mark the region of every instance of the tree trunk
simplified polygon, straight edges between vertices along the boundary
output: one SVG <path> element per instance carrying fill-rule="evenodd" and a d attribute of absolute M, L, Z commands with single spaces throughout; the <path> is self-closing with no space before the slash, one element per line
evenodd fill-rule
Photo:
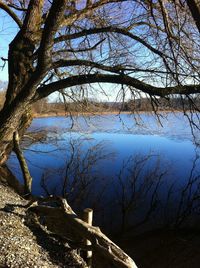
<path fill-rule="evenodd" d="M 13 146 L 13 138 L 14 132 L 18 131 L 20 138 L 24 133 L 29 126 L 32 121 L 32 118 L 30 110 L 31 106 L 27 101 L 26 103 L 22 103 L 18 105 L 17 109 L 13 109 L 13 107 L 9 106 L 5 106 L 0 113 L 0 126 L 1 124 L 0 133 L 0 165 L 4 164 L 8 158 L 12 150 Z"/>
<path fill-rule="evenodd" d="M 0 165 L 2 165 L 7 159 L 13 148 L 13 135 L 16 130 L 20 136 L 22 136 L 32 120 L 30 112 L 31 106 L 31 100 L 35 93 L 37 86 L 43 78 L 42 74 L 35 71 L 34 64 L 34 52 L 38 33 L 37 32 L 39 25 L 41 11 L 37 13 L 37 9 L 34 5 L 38 6 L 42 5 L 42 1 L 32 1 L 30 4 L 30 11 L 25 18 L 23 26 L 11 43 L 9 44 L 8 60 L 9 82 L 6 94 L 6 98 L 3 109 L 0 112 Z"/>
<path fill-rule="evenodd" d="M 193 18 L 195 22 L 199 32 L 200 34 L 200 1 L 196 0 L 187 0 L 187 4 L 189 8 Z"/>

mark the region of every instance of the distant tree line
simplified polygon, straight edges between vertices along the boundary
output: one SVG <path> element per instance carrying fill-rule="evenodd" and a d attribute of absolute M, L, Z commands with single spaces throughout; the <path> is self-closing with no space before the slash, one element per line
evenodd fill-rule
<path fill-rule="evenodd" d="M 131 99 L 124 102 L 101 102 L 84 98 L 85 99 L 74 102 L 64 102 L 60 100 L 56 102 L 49 102 L 48 98 L 44 98 L 38 101 L 33 105 L 32 109 L 33 115 L 52 114 L 57 114 L 65 112 L 68 113 L 90 113 L 122 111 L 123 112 L 138 112 L 143 111 L 150 112 L 155 110 L 162 111 L 175 111 L 173 110 L 181 111 L 185 110 L 186 111 L 191 109 L 191 101 L 188 100 L 188 98 L 181 98 L 179 95 L 178 97 L 168 98 L 159 98 L 151 100 L 152 99 L 146 98 Z M 5 89 L 0 92 L 0 109 L 2 108 L 5 100 Z M 197 111 L 200 106 L 200 100 L 198 96 L 193 100 Z"/>
<path fill-rule="evenodd" d="M 48 102 L 48 99 L 41 99 L 33 105 L 32 109 L 33 113 L 33 115 L 48 114 L 53 114 L 58 115 L 65 112 L 68 114 L 69 113 L 88 113 L 111 112 L 115 110 L 119 110 L 118 106 L 108 102 L 101 102 L 90 100 L 84 99 L 80 101 L 70 102 L 56 101 L 58 102 Z"/>
<path fill-rule="evenodd" d="M 34 114 L 55 114 L 63 113 L 64 110 L 67 113 L 85 113 L 118 112 L 142 112 L 165 111 L 181 111 L 185 110 L 186 111 L 191 110 L 191 102 L 187 99 L 177 97 L 173 98 L 168 98 L 170 99 L 160 98 L 152 100 L 148 98 L 132 99 L 125 102 L 99 102 L 97 101 L 84 99 L 84 100 L 76 102 L 69 102 L 65 103 L 61 101 L 57 102 L 48 102 L 48 99 L 43 99 L 39 101 L 34 104 L 32 109 Z M 196 109 L 200 106 L 200 99 L 196 97 L 195 101 Z"/>
<path fill-rule="evenodd" d="M 191 104 L 191 100 L 188 100 L 188 98 L 183 98 L 179 96 L 180 97 L 166 98 L 159 98 L 155 99 L 143 98 L 131 100 L 128 101 L 122 105 L 121 104 L 121 108 L 122 106 L 124 111 L 156 111 L 154 110 L 163 111 L 175 111 L 173 110 L 182 111 L 187 111 L 192 109 Z M 200 108 L 200 100 L 198 96 L 192 101 L 194 101 L 193 106 L 194 104 L 197 111 L 199 106 Z"/>

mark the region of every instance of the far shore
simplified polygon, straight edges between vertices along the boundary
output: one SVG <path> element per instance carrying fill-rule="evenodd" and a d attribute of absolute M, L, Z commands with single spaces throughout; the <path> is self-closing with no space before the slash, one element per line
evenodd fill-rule
<path fill-rule="evenodd" d="M 101 112 L 96 111 L 98 112 L 71 112 L 73 113 L 65 112 L 53 112 L 38 114 L 40 113 L 33 113 L 33 117 L 35 118 L 52 117 L 69 116 L 87 116 L 100 115 L 119 114 L 131 114 L 131 112 L 127 111 L 128 112 L 122 111 L 123 112 L 117 111 L 107 111 Z"/>
<path fill-rule="evenodd" d="M 70 112 L 72 113 L 66 112 L 57 112 L 39 113 L 33 113 L 33 118 L 39 118 L 54 117 L 58 117 L 67 116 L 65 117 L 72 116 L 84 116 L 107 115 L 133 114 L 141 114 L 146 113 L 151 114 L 155 114 L 155 112 L 153 111 L 137 111 L 133 112 L 129 111 L 121 111 L 117 110 L 115 111 L 105 111 L 87 112 Z M 160 113 L 174 113 L 181 112 L 181 110 L 163 110 L 161 111 L 157 111 L 158 115 Z"/>

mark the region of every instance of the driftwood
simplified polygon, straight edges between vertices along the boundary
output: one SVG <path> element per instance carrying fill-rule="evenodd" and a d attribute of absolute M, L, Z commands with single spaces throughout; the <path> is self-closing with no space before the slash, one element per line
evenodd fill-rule
<path fill-rule="evenodd" d="M 137 267 L 133 260 L 121 249 L 106 236 L 102 233 L 99 227 L 95 227 L 90 225 L 79 218 L 68 204 L 65 199 L 61 199 L 61 207 L 53 207 L 41 205 L 35 205 L 35 203 L 32 204 L 32 207 L 28 208 L 32 211 L 40 215 L 48 217 L 55 218 L 63 224 L 64 227 L 66 224 L 71 226 L 77 234 L 79 234 L 82 238 L 90 240 L 92 244 L 92 251 L 96 254 L 100 255 L 106 259 L 116 267 L 123 268 L 137 268 Z"/>
<path fill-rule="evenodd" d="M 92 226 L 93 218 L 93 210 L 89 208 L 85 208 L 87 209 L 84 209 L 83 214 L 83 218 L 84 222 L 88 223 L 91 227 Z M 92 267 L 92 250 L 87 250 L 85 255 L 88 266 L 90 268 Z M 84 241 L 86 246 L 90 246 L 92 245 L 90 241 L 91 240 L 85 239 L 85 241 Z"/>

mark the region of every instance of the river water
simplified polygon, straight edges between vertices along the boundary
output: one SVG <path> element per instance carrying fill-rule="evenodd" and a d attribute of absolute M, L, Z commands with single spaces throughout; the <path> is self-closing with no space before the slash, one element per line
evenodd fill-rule
<path fill-rule="evenodd" d="M 162 126 L 154 115 L 148 114 L 142 114 L 135 116 L 130 114 L 76 117 L 72 120 L 68 117 L 35 118 L 28 132 L 43 133 L 40 141 L 33 142 L 32 139 L 27 138 L 23 145 L 33 181 L 33 194 L 40 195 L 56 194 L 66 196 L 70 205 L 80 214 L 84 208 L 89 207 L 94 209 L 94 218 L 95 224 L 101 227 L 105 231 L 115 233 L 130 230 L 137 232 L 165 226 L 172 226 L 199 225 L 200 168 L 198 140 L 198 131 L 195 140 L 186 117 L 181 113 L 166 113 L 160 118 Z M 21 182 L 22 176 L 15 155 L 12 154 L 8 162 Z"/>

